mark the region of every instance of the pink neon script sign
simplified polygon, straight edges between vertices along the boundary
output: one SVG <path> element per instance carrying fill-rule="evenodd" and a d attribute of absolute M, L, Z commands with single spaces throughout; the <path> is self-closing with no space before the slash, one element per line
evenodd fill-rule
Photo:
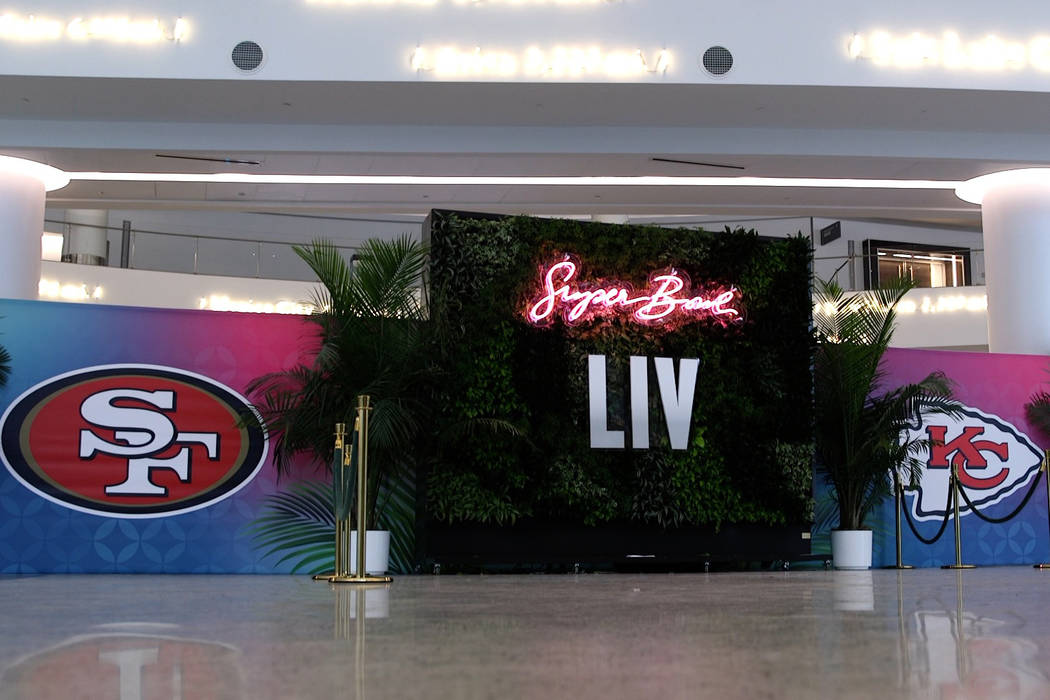
<path fill-rule="evenodd" d="M 706 296 L 702 294 L 690 296 L 688 277 L 673 269 L 650 276 L 648 294 L 635 295 L 629 285 L 624 284 L 580 286 L 572 281 L 577 271 L 577 263 L 567 259 L 550 266 L 544 273 L 541 267 L 543 293 L 531 303 L 526 315 L 529 321 L 536 325 L 549 325 L 559 313 L 569 325 L 595 316 L 626 315 L 641 324 L 660 324 L 679 319 L 686 321 L 708 318 L 730 323 L 741 319 L 740 311 L 732 305 L 739 296 L 739 291 L 734 287 L 718 289 Z"/>

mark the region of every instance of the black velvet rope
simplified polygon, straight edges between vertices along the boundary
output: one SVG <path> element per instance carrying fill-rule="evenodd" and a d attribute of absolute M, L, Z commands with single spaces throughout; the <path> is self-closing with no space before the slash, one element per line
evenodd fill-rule
<path fill-rule="evenodd" d="M 948 499 L 944 510 L 945 514 L 941 524 L 936 534 L 930 540 L 924 537 L 917 531 L 902 497 L 900 501 L 900 506 L 904 514 L 909 527 L 915 537 L 925 544 L 930 545 L 934 544 L 943 534 L 946 528 L 948 522 L 952 496 L 951 488 L 948 489 Z"/>
<path fill-rule="evenodd" d="M 1022 502 L 1011 513 L 1004 517 L 998 518 L 982 514 L 970 500 L 964 489 L 960 488 L 959 492 L 966 504 L 970 507 L 971 511 L 984 521 L 994 524 L 999 524 L 1004 523 L 1016 516 L 1027 504 L 1033 495 L 1042 475 L 1042 471 L 1038 472 Z"/>

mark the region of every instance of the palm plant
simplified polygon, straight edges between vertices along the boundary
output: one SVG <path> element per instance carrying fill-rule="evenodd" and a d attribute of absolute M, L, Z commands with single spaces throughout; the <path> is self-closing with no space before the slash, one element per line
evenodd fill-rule
<path fill-rule="evenodd" d="M 353 426 L 358 395 L 366 394 L 372 397 L 366 513 L 367 528 L 392 530 L 391 558 L 404 567 L 411 559 L 415 511 L 414 448 L 422 433 L 426 408 L 422 387 L 428 374 L 424 333 L 426 310 L 421 281 L 427 257 L 425 246 L 404 236 L 392 241 L 372 240 L 365 242 L 352 263 L 348 263 L 333 244 L 321 240 L 294 250 L 315 273 L 323 286 L 314 293 L 316 312 L 307 318 L 317 327 L 318 348 L 312 363 L 257 378 L 248 387 L 249 394 L 255 399 L 273 440 L 277 474 L 286 475 L 297 456 L 307 455 L 324 468 L 330 469 L 333 453 L 333 428 L 337 422 Z M 299 511 L 284 502 L 271 504 L 270 515 L 278 505 L 289 513 L 310 514 L 305 503 Z"/>
<path fill-rule="evenodd" d="M 7 350 L 2 346 L 0 346 L 0 388 L 3 388 L 6 384 L 11 371 L 11 357 Z"/>
<path fill-rule="evenodd" d="M 1025 411 L 1026 417 L 1030 424 L 1045 437 L 1050 437 L 1050 391 L 1042 389 L 1036 392 L 1029 398 L 1029 402 L 1025 404 Z"/>
<path fill-rule="evenodd" d="M 902 439 L 908 424 L 924 413 L 954 413 L 956 404 L 951 400 L 951 383 L 941 372 L 933 372 L 919 382 L 887 390 L 883 386 L 885 375 L 880 362 L 890 343 L 895 325 L 895 307 L 912 287 L 911 281 L 899 280 L 884 287 L 848 297 L 835 282 L 818 282 L 814 319 L 817 335 L 814 373 L 815 381 L 815 433 L 818 468 L 834 488 L 839 514 L 839 530 L 860 530 L 872 509 L 892 493 L 888 474 L 894 470 L 906 483 L 917 484 L 924 463 L 918 457 L 930 447 L 929 439 Z"/>

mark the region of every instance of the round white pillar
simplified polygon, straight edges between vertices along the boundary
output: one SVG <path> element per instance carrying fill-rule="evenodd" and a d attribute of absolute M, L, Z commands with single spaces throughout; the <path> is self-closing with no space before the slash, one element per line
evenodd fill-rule
<path fill-rule="evenodd" d="M 103 210 L 68 209 L 66 213 L 67 232 L 64 252 L 62 256 L 63 262 L 93 265 L 106 265 L 108 261 L 107 249 L 108 237 L 108 212 Z"/>
<path fill-rule="evenodd" d="M 37 299 L 41 266 L 41 246 L 44 218 L 45 194 L 47 190 L 60 188 L 69 182 L 62 172 L 48 166 L 21 159 L 0 156 L 0 257 L 0 298 Z"/>
<path fill-rule="evenodd" d="M 989 351 L 999 353 L 1050 354 L 1050 169 L 1026 169 L 992 174 L 969 181 L 956 190 L 961 199 L 982 204 L 985 269 L 988 302 L 987 315 Z"/>

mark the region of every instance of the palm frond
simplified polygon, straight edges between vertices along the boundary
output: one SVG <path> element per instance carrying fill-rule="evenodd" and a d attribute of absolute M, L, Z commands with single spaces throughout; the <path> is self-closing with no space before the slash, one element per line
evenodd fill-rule
<path fill-rule="evenodd" d="M 8 351 L 2 346 L 0 346 L 0 388 L 3 388 L 6 384 L 11 372 L 11 363 L 12 359 Z"/>
<path fill-rule="evenodd" d="M 396 318 L 418 318 L 419 301 L 414 291 L 419 287 L 426 262 L 426 250 L 406 235 L 390 241 L 368 240 L 361 246 L 357 269 L 357 289 L 376 314 Z"/>
<path fill-rule="evenodd" d="M 1033 394 L 1025 405 L 1025 414 L 1029 423 L 1035 428 L 1045 437 L 1050 437 L 1050 392 L 1044 390 L 1040 390 Z"/>
<path fill-rule="evenodd" d="M 319 314 L 334 314 L 338 316 L 338 310 L 346 308 L 347 294 L 352 282 L 353 272 L 340 251 L 333 243 L 323 240 L 316 240 L 307 246 L 293 246 L 293 251 L 307 264 L 317 277 L 322 286 L 314 291 L 313 299 Z"/>
<path fill-rule="evenodd" d="M 840 514 L 840 527 L 851 530 L 861 527 L 868 512 L 891 493 L 887 473 L 896 469 L 909 483 L 917 480 L 923 465 L 915 456 L 928 446 L 928 440 L 901 440 L 907 425 L 925 413 L 954 413 L 958 406 L 951 398 L 951 383 L 942 373 L 933 373 L 919 382 L 887 390 L 882 387 L 885 375 L 880 362 L 892 339 L 896 306 L 912 286 L 909 281 L 899 280 L 883 288 L 848 297 L 836 283 L 819 282 L 814 320 L 818 341 L 815 359 L 815 430 L 819 468 L 833 485 Z"/>
<path fill-rule="evenodd" d="M 262 514 L 247 525 L 245 531 L 266 557 L 276 557 L 274 565 L 279 567 L 287 563 L 292 563 L 291 573 L 315 574 L 333 570 L 335 519 L 332 487 L 320 482 L 305 481 L 291 484 L 285 492 L 270 495 L 265 499 Z M 408 573 L 413 569 L 415 538 L 415 484 L 412 478 L 394 480 L 381 490 L 379 497 L 383 506 L 376 527 L 391 531 L 390 567 L 394 573 Z"/>
<path fill-rule="evenodd" d="M 292 563 L 291 573 L 303 572 L 313 574 L 333 569 L 334 563 L 334 518 L 331 487 L 318 482 L 299 482 L 289 486 L 287 491 L 270 495 L 265 498 L 262 515 L 247 525 L 246 530 L 265 557 L 279 557 L 275 565 L 280 566 L 288 562 Z"/>
<path fill-rule="evenodd" d="M 377 497 L 378 525 L 381 529 L 389 530 L 391 534 L 390 565 L 393 572 L 410 573 L 414 565 L 415 556 L 416 490 L 414 477 L 406 472 L 400 478 L 387 480 Z"/>
<path fill-rule="evenodd" d="M 369 528 L 386 527 L 392 531 L 392 560 L 402 569 L 411 568 L 415 519 L 415 462 L 430 408 L 421 398 L 433 364 L 427 354 L 422 279 L 427 261 L 427 249 L 407 235 L 394 240 L 370 240 L 361 245 L 353 262 L 348 262 L 333 244 L 322 240 L 294 248 L 322 283 L 313 297 L 318 310 L 308 318 L 317 332 L 316 352 L 309 362 L 290 369 L 257 378 L 247 387 L 272 437 L 278 475 L 286 474 L 299 455 L 309 454 L 315 463 L 329 471 L 333 454 L 333 430 L 336 423 L 353 425 L 358 395 L 367 394 L 373 399 L 370 417 L 367 519 Z M 350 482 L 337 473 L 335 487 L 344 494 Z"/>

